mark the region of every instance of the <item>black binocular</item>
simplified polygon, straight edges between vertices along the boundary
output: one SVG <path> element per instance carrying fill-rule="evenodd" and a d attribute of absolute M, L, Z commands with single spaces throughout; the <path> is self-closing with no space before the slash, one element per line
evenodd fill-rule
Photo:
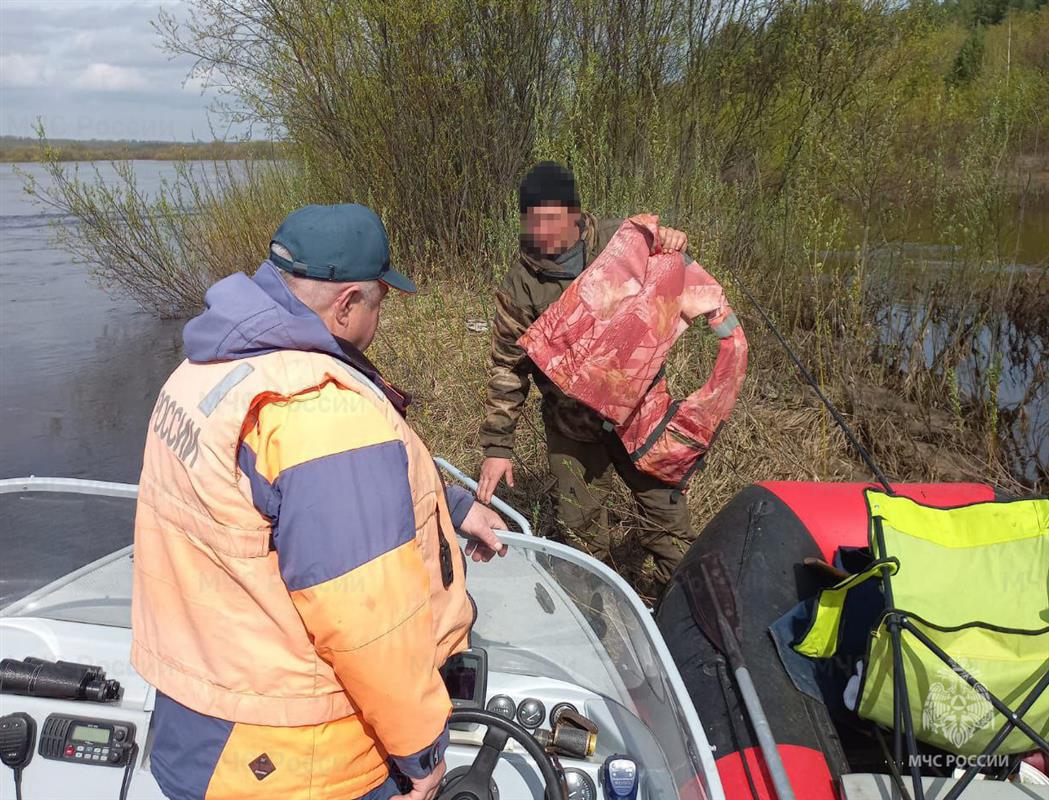
<path fill-rule="evenodd" d="M 0 660 L 0 693 L 57 699 L 82 700 L 97 702 L 111 702 L 120 698 L 121 686 L 117 680 L 106 679 L 104 671 L 101 667 L 62 661 L 55 662 L 33 657 L 27 657 L 22 660 L 8 659 Z"/>

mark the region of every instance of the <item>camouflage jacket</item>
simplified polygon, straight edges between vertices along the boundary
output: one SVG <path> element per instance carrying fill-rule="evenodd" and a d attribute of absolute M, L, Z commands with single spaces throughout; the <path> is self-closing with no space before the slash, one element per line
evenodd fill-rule
<path fill-rule="evenodd" d="M 490 372 L 485 409 L 485 417 L 480 429 L 480 443 L 486 457 L 510 457 L 517 423 L 533 379 L 542 396 L 542 412 L 545 425 L 574 440 L 588 442 L 600 439 L 603 419 L 584 405 L 566 396 L 537 369 L 517 342 L 525 331 L 562 293 L 583 268 L 595 259 L 621 224 L 621 219 L 599 220 L 589 214 L 584 214 L 581 253 L 574 248 L 556 260 L 537 259 L 522 251 L 496 292 Z M 574 257 L 583 261 L 573 269 L 570 261 Z"/>

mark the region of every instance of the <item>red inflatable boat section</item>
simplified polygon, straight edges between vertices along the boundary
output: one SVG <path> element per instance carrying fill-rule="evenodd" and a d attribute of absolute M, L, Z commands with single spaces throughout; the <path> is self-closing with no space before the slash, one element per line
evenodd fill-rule
<path fill-rule="evenodd" d="M 856 483 L 766 482 L 759 485 L 770 491 L 791 508 L 810 533 L 827 562 L 831 562 L 838 547 L 867 547 L 867 511 L 863 491 L 868 488 L 881 488 L 876 484 Z M 950 507 L 995 500 L 994 491 L 986 485 L 971 483 L 939 484 L 897 484 L 893 486 L 897 493 L 924 504 L 940 507 Z"/>
<path fill-rule="evenodd" d="M 727 800 L 778 800 L 760 749 L 748 748 L 741 753 L 735 752 L 716 760 L 719 774 Z M 791 745 L 777 745 L 779 753 L 796 796 L 800 800 L 838 800 L 832 776 L 828 769 L 822 753 L 814 749 Z M 747 777 L 743 760 L 744 756 L 754 787 L 753 791 Z"/>

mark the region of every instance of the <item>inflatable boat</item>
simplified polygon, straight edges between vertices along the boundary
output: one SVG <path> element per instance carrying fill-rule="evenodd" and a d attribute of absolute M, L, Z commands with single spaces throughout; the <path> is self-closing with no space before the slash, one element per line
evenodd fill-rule
<path fill-rule="evenodd" d="M 808 800 L 850 800 L 911 796 L 909 777 L 892 776 L 875 727 L 844 706 L 843 695 L 852 664 L 832 664 L 817 671 L 815 680 L 805 674 L 805 660 L 790 647 L 798 629 L 784 630 L 792 621 L 808 619 L 813 598 L 848 575 L 835 557 L 869 545 L 870 513 L 866 496 L 871 489 L 867 484 L 771 482 L 747 487 L 720 510 L 687 555 L 659 607 L 656 620 L 705 726 L 725 795 L 733 800 L 775 800 L 777 794 L 744 709 L 738 700 L 725 659 L 697 621 L 685 593 L 686 578 L 699 572 L 706 558 L 720 558 L 735 589 L 742 652 L 764 706 L 783 763 L 796 796 Z M 961 792 L 964 798 L 1049 797 L 1049 781 L 1033 764 L 1044 766 L 1045 760 L 1005 759 L 1012 782 L 978 780 Z M 895 493 L 927 507 L 962 508 L 995 501 L 994 491 L 979 484 L 916 484 L 894 486 Z M 960 775 L 950 765 L 967 763 L 946 752 L 925 749 L 922 778 L 925 798 L 946 798 Z M 1039 526 L 1044 549 L 1049 537 L 1043 506 Z M 1042 677 L 1049 669 L 1048 647 L 1041 662 Z M 1049 622 L 1049 597 L 1043 597 L 1043 617 Z M 791 673 L 800 663 L 801 678 Z M 1049 733 L 1042 722 L 1040 737 Z"/>

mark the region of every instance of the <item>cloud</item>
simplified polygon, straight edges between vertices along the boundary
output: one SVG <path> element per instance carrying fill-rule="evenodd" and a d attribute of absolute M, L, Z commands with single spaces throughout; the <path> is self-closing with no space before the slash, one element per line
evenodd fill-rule
<path fill-rule="evenodd" d="M 163 6 L 156 0 L 0 0 L 0 85 L 4 86 L 0 114 L 0 134 L 31 136 L 36 119 L 42 119 L 49 134 L 54 137 L 105 138 L 210 139 L 213 121 L 219 134 L 224 134 L 223 119 L 210 116 L 207 108 L 218 93 L 200 76 L 187 79 L 195 60 L 187 55 L 171 58 L 158 47 L 160 41 L 152 25 Z M 163 7 L 184 18 L 191 12 L 185 3 L 164 0 Z"/>
<path fill-rule="evenodd" d="M 207 78 L 202 75 L 191 75 L 184 80 L 182 84 L 183 91 L 199 94 L 203 93 L 210 85 Z"/>
<path fill-rule="evenodd" d="M 19 87 L 30 88 L 43 86 L 49 83 L 53 75 L 53 71 L 47 66 L 47 62 L 42 56 L 19 53 L 0 54 L 0 85 L 11 87 Z"/>
<path fill-rule="evenodd" d="M 142 89 L 148 86 L 148 82 L 138 69 L 104 63 L 96 62 L 88 65 L 73 78 L 71 85 L 75 88 L 79 89 L 109 92 L 121 92 Z"/>

